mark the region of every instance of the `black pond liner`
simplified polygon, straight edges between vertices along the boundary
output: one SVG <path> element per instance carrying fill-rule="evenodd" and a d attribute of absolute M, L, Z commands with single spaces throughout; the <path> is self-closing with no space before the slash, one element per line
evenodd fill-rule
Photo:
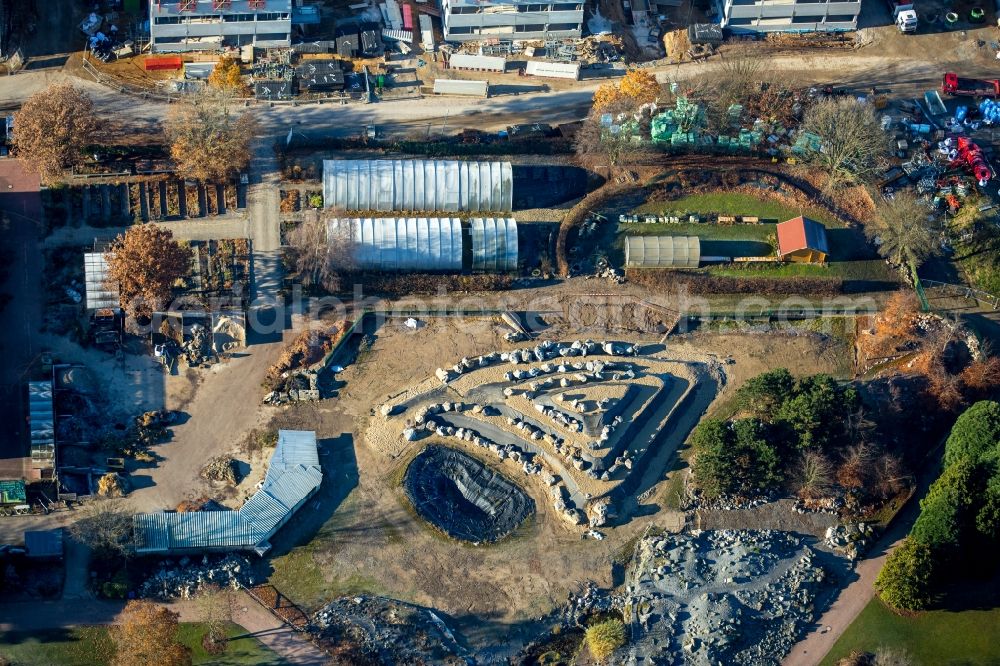
<path fill-rule="evenodd" d="M 476 459 L 455 449 L 433 445 L 427 447 L 416 456 L 406 470 L 403 481 L 404 489 L 408 498 L 420 516 L 453 538 L 471 542 L 496 542 L 513 532 L 535 509 L 534 501 L 513 482 Z"/>

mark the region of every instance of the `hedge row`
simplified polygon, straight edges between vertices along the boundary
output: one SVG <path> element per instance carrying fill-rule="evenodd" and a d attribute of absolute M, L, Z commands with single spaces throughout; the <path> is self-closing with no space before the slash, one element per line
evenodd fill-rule
<path fill-rule="evenodd" d="M 684 291 L 688 293 L 704 295 L 717 294 L 790 295 L 836 296 L 843 292 L 844 280 L 836 277 L 822 277 L 818 278 L 792 277 L 775 278 L 719 276 L 689 271 L 669 269 L 627 269 L 626 278 L 632 283 L 646 287 L 669 291 Z"/>

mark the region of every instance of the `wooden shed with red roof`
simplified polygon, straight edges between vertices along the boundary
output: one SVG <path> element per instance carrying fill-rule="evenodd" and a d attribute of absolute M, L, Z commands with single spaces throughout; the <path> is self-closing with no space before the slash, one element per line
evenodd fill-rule
<path fill-rule="evenodd" d="M 825 262 L 829 253 L 829 246 L 825 227 L 820 223 L 805 217 L 801 216 L 777 224 L 778 255 L 782 260 L 798 263 L 821 263 Z"/>

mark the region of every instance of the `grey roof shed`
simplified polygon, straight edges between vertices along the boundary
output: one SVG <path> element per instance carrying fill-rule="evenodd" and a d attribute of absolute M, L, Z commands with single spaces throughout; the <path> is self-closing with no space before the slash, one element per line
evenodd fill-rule
<path fill-rule="evenodd" d="M 698 268 L 700 261 L 700 239 L 696 236 L 627 236 L 625 240 L 625 268 Z"/>

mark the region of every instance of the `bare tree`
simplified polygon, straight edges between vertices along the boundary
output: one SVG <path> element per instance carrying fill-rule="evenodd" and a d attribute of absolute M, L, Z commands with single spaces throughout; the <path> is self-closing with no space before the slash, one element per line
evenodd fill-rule
<path fill-rule="evenodd" d="M 92 500 L 81 509 L 81 517 L 69 527 L 70 533 L 77 540 L 95 551 L 126 557 L 130 554 L 133 543 L 132 512 L 126 503 L 113 500 Z"/>
<path fill-rule="evenodd" d="M 644 135 L 643 129 L 647 122 L 637 103 L 630 98 L 623 98 L 610 103 L 601 109 L 593 108 L 576 135 L 574 145 L 578 158 L 584 163 L 593 166 L 603 166 L 614 167 L 640 163 L 650 155 L 645 142 L 636 138 Z"/>
<path fill-rule="evenodd" d="M 51 183 L 61 179 L 65 168 L 78 164 L 82 161 L 84 148 L 93 141 L 98 126 L 91 99 L 84 91 L 69 84 L 55 84 L 29 97 L 14 116 L 13 135 L 14 154 L 39 172 L 44 182 Z"/>
<path fill-rule="evenodd" d="M 231 91 L 212 88 L 206 88 L 203 92 L 192 96 L 184 102 L 171 107 L 165 123 L 165 132 L 171 144 L 171 155 L 175 163 L 178 174 L 185 178 L 201 181 L 218 181 L 227 179 L 246 167 L 251 157 L 250 144 L 258 125 L 249 112 L 237 113 L 234 109 L 235 101 Z"/>
<path fill-rule="evenodd" d="M 288 233 L 287 239 L 296 272 L 305 287 L 318 287 L 330 292 L 338 291 L 342 288 L 341 275 L 355 269 L 356 265 L 353 259 L 353 243 L 351 237 L 350 222 L 341 219 L 335 212 L 330 212 L 325 215 L 307 215 L 305 219 Z"/>
<path fill-rule="evenodd" d="M 865 226 L 866 236 L 876 244 L 881 255 L 895 265 L 910 267 L 915 270 L 928 258 L 937 253 L 939 246 L 938 240 L 939 230 L 931 220 L 932 216 L 927 207 L 911 192 L 898 192 L 891 200 L 881 203 L 876 210 L 876 214 Z"/>
<path fill-rule="evenodd" d="M 700 84 L 693 93 L 703 102 L 708 128 L 712 131 L 723 132 L 730 128 L 731 121 L 728 110 L 734 104 L 746 104 L 750 98 L 759 92 L 762 87 L 771 83 L 771 71 L 768 67 L 766 58 L 759 49 L 742 45 L 732 50 L 725 52 L 719 62 L 719 67 L 700 79 Z"/>
<path fill-rule="evenodd" d="M 864 182 L 876 174 L 889 152 L 889 137 L 882 129 L 872 106 L 850 98 L 821 100 L 810 107 L 804 117 L 801 129 L 818 137 L 822 148 L 809 151 L 807 155 L 809 161 L 824 170 L 829 177 L 827 188 L 831 190 L 846 183 Z"/>
<path fill-rule="evenodd" d="M 202 622 L 206 624 L 208 630 L 203 641 L 203 646 L 209 654 L 217 655 L 225 652 L 228 638 L 228 629 L 233 620 L 234 601 L 232 589 L 211 585 L 206 587 L 198 594 L 197 601 Z"/>
<path fill-rule="evenodd" d="M 821 452 L 806 450 L 802 454 L 794 472 L 793 480 L 797 487 L 796 492 L 802 499 L 817 499 L 825 496 L 829 491 L 832 480 L 833 468 L 831 463 Z"/>

